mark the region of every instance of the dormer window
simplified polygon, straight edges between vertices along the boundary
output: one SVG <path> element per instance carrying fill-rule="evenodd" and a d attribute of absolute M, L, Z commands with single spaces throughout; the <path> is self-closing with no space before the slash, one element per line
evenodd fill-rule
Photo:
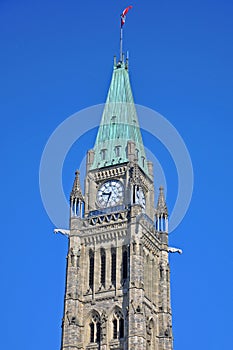
<path fill-rule="evenodd" d="M 136 148 L 135 153 L 136 158 L 138 161 L 139 155 L 139 150 L 137 149 Z"/>
<path fill-rule="evenodd" d="M 101 152 L 101 160 L 106 160 L 107 153 L 107 149 L 102 149 Z"/>
<path fill-rule="evenodd" d="M 116 146 L 115 147 L 115 153 L 116 157 L 120 157 L 121 147 L 120 145 Z"/>
<path fill-rule="evenodd" d="M 111 121 L 114 125 L 116 122 L 116 118 L 118 117 L 114 116 L 113 116 L 111 117 Z"/>
<path fill-rule="evenodd" d="M 142 160 L 142 164 L 144 168 L 145 165 L 145 157 L 143 156 L 141 158 Z"/>

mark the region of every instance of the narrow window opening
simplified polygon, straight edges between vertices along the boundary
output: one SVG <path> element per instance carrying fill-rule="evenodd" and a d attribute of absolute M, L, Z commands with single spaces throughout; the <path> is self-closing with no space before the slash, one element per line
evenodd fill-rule
<path fill-rule="evenodd" d="M 99 343 L 100 342 L 101 334 L 101 327 L 100 322 L 97 322 L 96 327 L 96 342 Z"/>
<path fill-rule="evenodd" d="M 94 324 L 93 322 L 91 323 L 90 324 L 90 342 L 93 343 L 94 341 L 94 327 L 95 329 Z"/>
<path fill-rule="evenodd" d="M 122 318 L 120 318 L 119 323 L 119 338 L 124 338 L 124 319 Z"/>
<path fill-rule="evenodd" d="M 117 339 L 117 319 L 114 319 L 113 322 L 113 339 Z"/>
<path fill-rule="evenodd" d="M 111 281 L 112 285 L 114 285 L 115 287 L 116 283 L 116 250 L 114 249 L 112 249 L 111 254 Z"/>
<path fill-rule="evenodd" d="M 160 267 L 160 277 L 162 280 L 163 276 L 163 269 L 161 265 Z"/>
<path fill-rule="evenodd" d="M 123 256 L 122 260 L 123 264 L 122 268 L 123 268 L 122 274 L 123 280 L 127 279 L 128 275 L 128 254 L 126 249 L 125 248 L 123 252 Z"/>
<path fill-rule="evenodd" d="M 93 289 L 94 279 L 94 252 L 91 250 L 89 254 L 89 286 L 92 290 Z"/>
<path fill-rule="evenodd" d="M 169 282 L 169 270 L 166 270 L 166 281 Z"/>
<path fill-rule="evenodd" d="M 105 250 L 103 249 L 101 249 L 101 285 L 105 287 L 105 283 L 106 267 L 106 257 Z"/>

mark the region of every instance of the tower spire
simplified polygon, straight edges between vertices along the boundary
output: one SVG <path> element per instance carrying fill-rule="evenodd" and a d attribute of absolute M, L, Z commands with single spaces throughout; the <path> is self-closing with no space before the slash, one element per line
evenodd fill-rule
<path fill-rule="evenodd" d="M 149 176 L 145 151 L 142 138 L 138 120 L 136 108 L 134 102 L 127 66 L 125 63 L 115 64 L 114 66 L 112 78 L 103 113 L 94 148 L 94 159 L 91 166 L 91 170 L 113 165 L 126 163 L 130 160 L 128 148 L 128 142 L 131 141 L 135 144 L 135 158 L 138 164 L 145 173 Z"/>

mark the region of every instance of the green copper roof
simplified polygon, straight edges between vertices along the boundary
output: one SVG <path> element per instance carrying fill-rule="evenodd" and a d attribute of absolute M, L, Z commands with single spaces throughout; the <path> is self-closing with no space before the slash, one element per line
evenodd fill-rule
<path fill-rule="evenodd" d="M 134 141 L 135 143 L 138 155 L 138 163 L 147 175 L 148 171 L 145 152 L 135 107 L 128 73 L 127 64 L 121 63 L 114 66 L 113 74 L 107 98 L 97 136 L 94 148 L 95 154 L 94 161 L 91 167 L 91 169 L 99 168 L 116 164 L 124 163 L 128 161 L 126 149 L 127 149 L 127 141 Z"/>

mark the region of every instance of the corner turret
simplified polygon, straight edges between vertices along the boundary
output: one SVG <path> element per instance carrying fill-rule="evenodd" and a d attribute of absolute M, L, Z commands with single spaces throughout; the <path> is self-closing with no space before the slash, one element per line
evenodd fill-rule
<path fill-rule="evenodd" d="M 160 185 L 159 191 L 159 195 L 157 205 L 155 212 L 156 220 L 156 229 L 161 232 L 168 232 L 168 211 L 165 199 L 164 192 L 164 188 L 161 186 Z"/>
<path fill-rule="evenodd" d="M 82 207 L 84 203 L 84 197 L 83 197 L 81 188 L 80 183 L 79 174 L 80 174 L 78 170 L 76 170 L 75 174 L 75 178 L 72 190 L 70 196 L 70 217 L 77 216 L 81 217 L 82 215 Z"/>

